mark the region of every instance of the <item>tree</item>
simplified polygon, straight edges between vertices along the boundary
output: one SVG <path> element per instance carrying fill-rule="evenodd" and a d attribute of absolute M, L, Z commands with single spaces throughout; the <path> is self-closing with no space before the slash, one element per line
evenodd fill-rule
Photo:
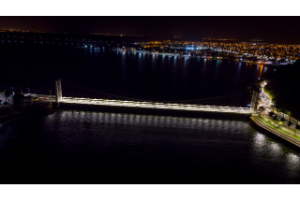
<path fill-rule="evenodd" d="M 269 111 L 269 114 L 271 117 L 275 115 L 275 113 L 272 109 L 270 113 Z"/>
<path fill-rule="evenodd" d="M 21 106 L 22 103 L 24 99 L 24 95 L 17 92 L 18 93 L 14 95 L 13 98 L 14 105 L 17 107 Z"/>
<path fill-rule="evenodd" d="M 293 123 L 289 120 L 286 120 L 285 124 L 288 126 L 291 126 L 292 124 Z"/>
<path fill-rule="evenodd" d="M 13 92 L 11 88 L 8 88 L 4 90 L 4 95 L 7 99 L 10 95 L 11 97 L 12 92 Z"/>
<path fill-rule="evenodd" d="M 292 113 L 287 115 L 293 115 L 294 118 L 300 119 L 300 97 L 297 93 L 300 86 L 300 82 L 298 81 L 298 77 L 300 73 L 300 60 L 293 65 L 292 65 L 281 68 L 276 69 L 276 71 L 269 72 L 263 75 L 264 79 L 268 80 L 268 84 L 263 88 L 268 91 L 271 96 L 277 99 L 273 99 L 276 103 L 276 108 L 284 108 Z"/>
<path fill-rule="evenodd" d="M 295 128 L 298 130 L 300 130 L 300 124 L 299 126 L 298 121 Z"/>

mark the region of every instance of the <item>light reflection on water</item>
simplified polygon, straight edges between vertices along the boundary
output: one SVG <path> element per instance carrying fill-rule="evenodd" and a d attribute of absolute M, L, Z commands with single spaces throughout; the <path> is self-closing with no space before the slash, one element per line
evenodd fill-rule
<path fill-rule="evenodd" d="M 263 148 L 261 147 L 265 148 L 266 146 L 267 141 L 266 140 L 266 136 L 263 134 L 256 132 L 256 134 L 254 136 L 254 142 L 255 148 Z"/>
<path fill-rule="evenodd" d="M 300 159 L 299 155 L 297 155 L 294 153 L 288 153 L 287 158 L 288 162 L 286 163 L 293 164 L 290 166 L 297 167 L 300 165 Z"/>
<path fill-rule="evenodd" d="M 193 179 L 195 183 L 219 182 L 230 183 L 300 183 L 300 160 L 298 152 L 256 130 L 244 119 L 232 119 L 194 118 L 167 116 L 153 116 L 149 115 L 75 111 L 59 111 L 43 118 L 41 124 L 38 119 L 27 119 L 17 122 L 6 129 L 7 133 L 1 133 L 0 139 L 4 140 L 5 134 L 14 135 L 14 131 L 21 132 L 28 127 L 35 125 L 34 132 L 44 136 L 35 139 L 29 138 L 26 146 L 37 150 L 45 156 L 46 161 L 56 166 L 61 166 L 61 170 L 71 170 L 67 166 L 71 165 L 79 177 L 81 172 L 86 170 L 93 174 L 98 174 L 104 181 L 107 173 L 115 173 L 116 167 L 125 167 L 126 174 L 134 174 L 139 169 L 145 170 L 142 176 L 149 179 L 153 177 L 164 177 L 169 173 L 170 177 L 179 176 L 186 174 Z M 0 159 L 10 150 L 5 146 L 0 146 Z M 218 176 L 212 176 L 217 172 Z M 205 178 L 207 174 L 209 179 Z M 39 158 L 35 158 L 39 162 Z M 75 161 L 76 165 L 72 165 Z"/>
<path fill-rule="evenodd" d="M 282 153 L 282 150 L 279 144 L 274 142 L 273 141 L 270 145 L 269 143 L 269 146 L 271 150 L 270 151 L 275 155 L 279 155 L 277 154 Z"/>

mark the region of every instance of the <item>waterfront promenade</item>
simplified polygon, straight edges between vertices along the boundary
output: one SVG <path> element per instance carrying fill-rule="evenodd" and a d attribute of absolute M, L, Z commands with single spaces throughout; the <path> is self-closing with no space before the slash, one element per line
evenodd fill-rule
<path fill-rule="evenodd" d="M 281 131 L 279 127 L 276 127 L 276 128 L 269 125 L 265 122 L 264 121 L 260 116 L 255 114 L 256 115 L 252 115 L 250 118 L 255 124 L 264 129 L 274 134 L 282 139 L 287 141 L 297 146 L 298 147 L 300 147 L 300 140 L 295 138 L 291 132 L 287 130 L 286 131 L 282 130 Z"/>

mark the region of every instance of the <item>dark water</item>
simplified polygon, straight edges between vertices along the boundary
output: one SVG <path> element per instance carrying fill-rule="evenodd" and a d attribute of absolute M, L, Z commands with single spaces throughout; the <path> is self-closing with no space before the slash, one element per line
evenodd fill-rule
<path fill-rule="evenodd" d="M 30 117 L 13 121 L 4 125 L 0 137 L 0 154 L 2 175 L 1 182 L 22 183 L 300 183 L 300 164 L 299 151 L 294 150 L 262 133 L 253 128 L 244 118 L 227 120 L 223 119 L 193 118 L 107 113 L 79 111 L 61 111 L 45 117 Z"/>
<path fill-rule="evenodd" d="M 300 151 L 267 134 L 256 130 L 243 115 L 236 119 L 191 118 L 77 111 L 60 111 L 44 117 L 32 116 L 3 123 L 0 134 L 1 183 L 300 183 Z M 128 53 L 124 54 L 102 49 L 96 52 L 62 46 L 37 45 L 29 48 L 25 45 L 8 45 L 0 44 L 2 65 L 5 73 L 0 74 L 1 82 L 26 85 L 33 88 L 38 88 L 51 81 L 57 74 L 61 77 L 88 87 L 107 92 L 136 98 L 165 100 L 190 99 L 226 94 L 245 89 L 251 81 L 261 76 L 264 71 L 271 70 L 261 66 L 223 61 L 213 61 L 189 58 L 172 58 Z"/>
<path fill-rule="evenodd" d="M 41 88 L 58 77 L 86 87 L 113 94 L 134 98 L 154 100 L 182 100 L 197 99 L 225 95 L 245 90 L 252 82 L 262 75 L 262 73 L 270 69 L 261 65 L 254 65 L 243 63 L 192 58 L 177 58 L 165 56 L 154 56 L 150 54 L 135 53 L 119 53 L 110 50 L 105 47 L 97 51 L 75 48 L 71 46 L 63 45 L 35 45 L 31 46 L 14 44 L 9 45 L 5 44 L 0 45 L 1 61 L 5 67 L 5 74 L 0 75 L 2 81 L 18 86 L 17 82 L 26 88 L 37 89 Z M 64 83 L 62 84 L 64 96 Z"/>

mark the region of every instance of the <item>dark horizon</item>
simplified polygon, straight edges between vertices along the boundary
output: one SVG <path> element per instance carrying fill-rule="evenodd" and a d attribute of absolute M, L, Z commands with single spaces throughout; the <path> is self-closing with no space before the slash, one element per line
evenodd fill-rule
<path fill-rule="evenodd" d="M 149 36 L 156 39 L 175 39 L 174 36 L 181 36 L 181 40 L 200 40 L 203 38 L 234 39 L 248 41 L 252 39 L 256 39 L 271 43 L 300 43 L 300 39 L 298 36 L 300 33 L 300 28 L 296 25 L 298 17 L 245 17 L 221 17 L 193 16 L 167 17 L 145 16 L 130 17 L 124 16 L 104 17 L 92 16 L 88 17 L 84 16 L 76 17 L 47 16 L 49 17 L 41 16 L 33 17 L 29 16 L 21 17 L 16 17 L 0 16 L 1 22 L 0 29 L 10 29 L 33 30 L 52 32 L 57 32 L 80 33 L 84 34 L 93 33 L 107 33 L 114 34 L 137 35 Z"/>

